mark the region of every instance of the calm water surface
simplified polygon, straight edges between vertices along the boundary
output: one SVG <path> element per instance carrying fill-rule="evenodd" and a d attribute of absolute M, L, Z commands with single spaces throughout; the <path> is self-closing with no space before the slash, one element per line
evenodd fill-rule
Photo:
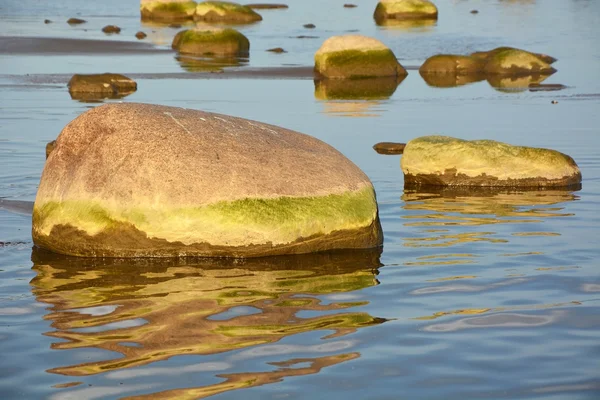
<path fill-rule="evenodd" d="M 383 399 L 600 399 L 600 80 L 600 2 L 593 0 L 437 0 L 441 18 L 433 25 L 376 27 L 371 17 L 376 1 L 360 1 L 354 10 L 341 7 L 346 1 L 293 0 L 288 10 L 262 11 L 263 22 L 239 28 L 252 42 L 250 58 L 239 62 L 235 69 L 311 65 L 314 52 L 328 36 L 354 31 L 378 38 L 388 44 L 406 67 L 417 66 L 434 53 L 464 53 L 509 45 L 556 56 L 558 72 L 544 81 L 568 86 L 556 92 L 527 91 L 528 80 L 482 81 L 444 89 L 448 82 L 425 82 L 414 69 L 407 78 L 366 99 L 340 100 L 338 88 L 317 86 L 309 79 L 209 79 L 193 72 L 207 67 L 197 60 L 178 61 L 170 51 L 110 55 L 0 54 L 0 397 L 4 399 L 229 398 L 260 399 L 346 398 Z M 385 238 L 383 251 L 324 254 L 256 260 L 104 260 L 67 258 L 33 249 L 27 203 L 34 200 L 44 161 L 44 148 L 70 120 L 97 104 L 72 100 L 64 86 L 72 74 L 110 71 L 134 75 L 139 91 L 120 101 L 145 102 L 213 111 L 267 122 L 311 134 L 337 147 L 368 174 L 376 188 Z M 370 147 L 378 141 L 403 141 L 433 133 L 558 149 L 574 157 L 583 173 L 581 190 L 515 191 L 404 191 L 399 157 L 378 155 Z M 51 37 L 133 41 L 136 30 L 145 30 L 158 49 L 167 49 L 177 29 L 140 24 L 137 0 L 64 1 L 4 0 L 0 2 L 0 36 Z M 106 37 L 99 29 L 109 23 L 123 27 L 121 35 Z M 73 28 L 64 22 L 75 15 L 89 22 Z M 264 50 L 283 46 L 289 53 L 275 55 Z M 316 30 L 303 29 L 305 23 L 315 23 Z M 318 36 L 313 39 L 297 39 L 299 35 Z"/>

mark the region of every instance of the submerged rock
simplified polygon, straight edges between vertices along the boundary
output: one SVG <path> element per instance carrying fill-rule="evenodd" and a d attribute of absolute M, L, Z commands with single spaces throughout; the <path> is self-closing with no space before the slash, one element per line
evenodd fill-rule
<path fill-rule="evenodd" d="M 429 185 L 434 186 L 513 187 L 563 187 L 580 184 L 582 175 L 575 161 L 569 156 L 554 150 L 517 146 L 489 140 L 468 141 L 444 136 L 426 136 L 409 141 L 406 145 L 401 162 L 401 166 L 404 174 L 405 186 Z"/>
<path fill-rule="evenodd" d="M 140 40 L 146 38 L 147 36 L 148 35 L 144 32 L 140 31 L 138 31 L 135 35 L 136 38 Z"/>
<path fill-rule="evenodd" d="M 249 7 L 236 3 L 224 1 L 203 1 L 205 2 L 198 3 L 196 9 L 194 19 L 197 21 L 234 23 L 249 23 L 263 20 L 261 16 Z"/>
<path fill-rule="evenodd" d="M 142 20 L 150 20 L 162 22 L 166 22 L 190 20 L 194 17 L 197 2 L 188 0 L 140 0 L 140 10 Z"/>
<path fill-rule="evenodd" d="M 549 75 L 557 71 L 549 64 L 542 60 L 532 53 L 516 49 L 508 49 L 496 52 L 486 58 L 486 64 L 484 70 L 487 74 L 510 75 L 532 75 L 534 74 Z"/>
<path fill-rule="evenodd" d="M 287 9 L 288 5 L 284 4 L 280 4 L 262 3 L 254 3 L 250 4 L 246 4 L 245 6 L 250 8 L 253 9 Z"/>
<path fill-rule="evenodd" d="M 137 91 L 137 85 L 135 81 L 121 74 L 105 73 L 103 74 L 89 74 L 91 75 L 75 74 L 68 83 L 69 92 L 74 99 L 90 100 L 106 98 L 116 98 L 123 97 Z"/>
<path fill-rule="evenodd" d="M 420 74 L 448 74 L 463 75 L 477 73 L 481 72 L 485 66 L 485 60 L 474 57 L 448 54 L 440 54 L 429 57 L 419 69 Z"/>
<path fill-rule="evenodd" d="M 332 147 L 310 136 L 259 122 L 194 110 L 145 104 L 124 103 L 99 106 L 82 114 L 65 127 L 57 139 L 56 147 L 45 164 L 33 211 L 33 240 L 37 246 L 65 254 L 96 257 L 199 256 L 249 257 L 282 254 L 296 254 L 346 248 L 374 248 L 383 244 L 374 189 L 367 176 L 355 165 Z"/>
<path fill-rule="evenodd" d="M 354 79 L 389 76 L 404 76 L 408 74 L 390 49 L 377 39 L 359 35 L 332 36 L 325 41 L 315 54 L 315 72 L 319 75 L 326 78 L 345 78 Z"/>
<path fill-rule="evenodd" d="M 102 30 L 104 33 L 111 34 L 116 34 L 120 33 L 121 29 L 120 27 L 113 25 L 108 25 L 104 27 L 103 26 Z"/>
<path fill-rule="evenodd" d="M 548 55 L 540 53 L 534 53 L 530 52 L 520 49 L 509 47 L 503 46 L 505 47 L 499 47 L 489 51 L 485 51 L 475 52 L 470 55 L 473 57 L 480 58 L 486 60 L 499 53 L 508 50 L 517 50 L 528 53 L 538 58 L 546 63 L 551 64 L 558 60 L 557 59 Z"/>
<path fill-rule="evenodd" d="M 377 23 L 379 23 L 389 19 L 404 20 L 409 19 L 438 19 L 438 9 L 431 1 L 427 0 L 380 0 L 376 7 L 373 16 Z"/>
<path fill-rule="evenodd" d="M 250 44 L 247 38 L 235 29 L 227 28 L 228 29 L 209 27 L 197 28 L 181 31 L 174 38 L 172 44 L 172 48 L 183 54 L 208 55 L 224 55 L 246 57 L 249 53 Z"/>
<path fill-rule="evenodd" d="M 287 53 L 287 51 L 280 47 L 276 47 L 278 48 L 272 48 L 265 51 L 276 53 Z"/>
<path fill-rule="evenodd" d="M 315 25 L 311 23 L 307 23 L 309 24 L 304 24 L 303 27 L 307 29 L 312 29 L 316 28 L 316 25 Z"/>
<path fill-rule="evenodd" d="M 355 8 L 358 6 L 355 4 L 347 3 L 342 6 L 345 8 Z"/>
<path fill-rule="evenodd" d="M 67 20 L 67 23 L 71 25 L 76 25 L 86 23 L 87 21 L 82 19 L 76 18 L 71 18 Z"/>

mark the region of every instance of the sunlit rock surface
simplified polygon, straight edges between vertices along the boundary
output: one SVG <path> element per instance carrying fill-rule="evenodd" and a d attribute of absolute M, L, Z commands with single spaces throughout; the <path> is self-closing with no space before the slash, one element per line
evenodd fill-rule
<path fill-rule="evenodd" d="M 382 236 L 374 190 L 367 176 L 341 153 L 313 137 L 271 125 L 213 113 L 164 106 L 130 103 L 104 105 L 86 112 L 67 125 L 60 134 L 44 168 L 33 212 L 33 237 L 36 245 L 60 253 L 83 256 L 134 257 L 145 256 L 209 256 L 248 257 L 282 254 L 293 254 L 347 248 L 372 248 L 382 245 Z"/>

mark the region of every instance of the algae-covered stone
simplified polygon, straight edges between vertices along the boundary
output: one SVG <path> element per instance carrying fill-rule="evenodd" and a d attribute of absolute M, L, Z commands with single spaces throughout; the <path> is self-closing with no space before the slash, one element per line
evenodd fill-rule
<path fill-rule="evenodd" d="M 181 31 L 175 36 L 172 44 L 172 48 L 183 54 L 208 55 L 219 55 L 238 56 L 243 57 L 248 56 L 250 45 L 249 40 L 242 34 L 235 29 L 227 28 L 227 29 L 205 26 L 207 27 L 197 28 Z"/>
<path fill-rule="evenodd" d="M 359 35 L 344 35 L 342 36 L 334 36 L 326 40 L 315 54 L 315 71 L 319 76 L 327 78 L 345 78 L 354 79 L 391 76 L 404 76 L 408 74 L 390 49 L 377 39 Z"/>
<path fill-rule="evenodd" d="M 468 141 L 444 136 L 426 136 L 409 141 L 406 145 L 401 162 L 406 186 L 430 185 L 437 186 L 513 187 L 562 187 L 579 184 L 581 180 L 581 173 L 575 161 L 569 156 L 554 150 L 517 146 L 489 140 Z"/>
<path fill-rule="evenodd" d="M 142 20 L 150 20 L 162 22 L 166 22 L 190 20 L 193 18 L 196 7 L 196 2 L 188 0 L 140 0 L 140 9 Z"/>
<path fill-rule="evenodd" d="M 281 254 L 295 254 L 346 248 L 373 248 L 383 244 L 373 186 L 366 175 L 348 159 L 328 145 L 312 137 L 282 128 L 244 119 L 194 110 L 145 104 L 122 103 L 99 106 L 82 114 L 63 129 L 45 165 L 33 210 L 33 237 L 36 245 L 60 253 L 82 256 L 135 257 L 148 256 L 217 256 L 248 257 Z"/>
<path fill-rule="evenodd" d="M 532 75 L 536 74 L 545 75 L 549 75 L 557 71 L 551 65 L 531 53 L 516 49 L 509 49 L 497 52 L 486 59 L 486 64 L 484 70 L 486 74 L 511 75 Z"/>
<path fill-rule="evenodd" d="M 262 20 L 262 17 L 251 8 L 237 3 L 222 1 L 203 1 L 205 2 L 198 3 L 195 12 L 194 19 L 197 21 L 235 23 L 250 23 Z"/>
<path fill-rule="evenodd" d="M 431 1 L 425 0 L 380 0 L 376 7 L 373 16 L 378 23 L 390 19 L 404 20 L 407 19 L 438 19 L 438 9 Z"/>
<path fill-rule="evenodd" d="M 489 51 L 485 51 L 475 52 L 470 55 L 473 57 L 484 59 L 488 59 L 498 53 L 508 50 L 517 50 L 521 51 L 526 52 L 535 56 L 545 62 L 549 64 L 554 63 L 557 59 L 548 55 L 540 53 L 536 53 L 528 52 L 524 50 L 511 47 L 503 46 L 504 47 L 499 47 Z"/>
<path fill-rule="evenodd" d="M 447 74 L 462 75 L 480 73 L 483 69 L 485 65 L 485 61 L 475 57 L 447 54 L 440 54 L 429 57 L 419 69 L 420 74 Z"/>
<path fill-rule="evenodd" d="M 74 99 L 90 99 L 113 98 L 123 97 L 137 91 L 137 83 L 133 80 L 121 74 L 105 73 L 103 74 L 92 74 L 88 75 L 80 74 L 75 74 L 68 83 L 69 92 Z"/>

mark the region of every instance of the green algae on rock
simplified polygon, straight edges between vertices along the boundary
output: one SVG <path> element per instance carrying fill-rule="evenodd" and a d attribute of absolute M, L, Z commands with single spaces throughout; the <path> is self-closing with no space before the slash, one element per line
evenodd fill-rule
<path fill-rule="evenodd" d="M 495 53 L 487 58 L 484 70 L 485 74 L 510 75 L 549 75 L 557 71 L 548 63 L 542 60 L 532 53 L 517 49 L 507 49 Z"/>
<path fill-rule="evenodd" d="M 557 59 L 548 55 L 540 53 L 536 53 L 528 52 L 524 50 L 511 47 L 503 46 L 504 47 L 499 47 L 489 51 L 485 51 L 475 52 L 470 55 L 470 56 L 486 60 L 498 53 L 508 50 L 517 50 L 529 53 L 549 64 L 554 63 Z"/>
<path fill-rule="evenodd" d="M 390 19 L 402 20 L 421 19 L 438 19 L 438 9 L 431 1 L 427 0 L 380 0 L 377 5 L 373 16 L 378 24 Z"/>
<path fill-rule="evenodd" d="M 178 32 L 174 38 L 172 44 L 172 48 L 183 54 L 207 55 L 232 56 L 247 57 L 249 53 L 250 44 L 248 39 L 242 34 L 235 29 L 227 28 L 226 29 L 207 26 L 205 27 L 191 29 Z"/>
<path fill-rule="evenodd" d="M 345 79 L 357 79 L 377 77 L 387 77 L 406 76 L 407 72 L 398 61 L 393 52 L 379 40 L 361 35 L 344 35 L 331 37 L 325 41 L 315 54 L 315 73 L 319 76 L 324 78 Z"/>
<path fill-rule="evenodd" d="M 196 7 L 196 2 L 188 0 L 140 0 L 140 10 L 142 20 L 156 21 L 161 22 L 168 22 L 190 20 L 193 18 Z"/>
<path fill-rule="evenodd" d="M 569 156 L 554 150 L 510 145 L 490 140 L 480 140 L 468 141 L 445 136 L 426 136 L 409 141 L 406 145 L 401 162 L 406 187 L 419 186 L 439 186 L 508 187 L 564 187 L 581 184 L 581 173 L 575 161 Z"/>
<path fill-rule="evenodd" d="M 420 74 L 446 74 L 463 75 L 479 73 L 482 71 L 485 66 L 485 61 L 476 57 L 448 54 L 440 54 L 428 58 L 419 69 Z"/>
<path fill-rule="evenodd" d="M 36 245 L 59 253 L 81 256 L 134 257 L 204 256 L 247 257 L 283 254 L 296 254 L 338 249 L 379 247 L 383 242 L 373 186 L 366 175 L 339 152 L 315 138 L 282 128 L 244 119 L 199 111 L 153 105 L 129 103 L 103 105 L 86 112 L 67 125 L 60 134 L 44 168 L 33 212 L 33 237 Z"/>
<path fill-rule="evenodd" d="M 194 17 L 196 21 L 218 22 L 231 23 L 249 23 L 261 21 L 262 17 L 251 8 L 237 3 L 222 1 L 205 1 L 197 4 Z"/>
<path fill-rule="evenodd" d="M 91 75 L 75 74 L 68 83 L 69 93 L 73 99 L 92 100 L 106 98 L 119 98 L 129 95 L 137 90 L 137 83 L 131 79 L 121 74 L 106 73 L 102 74 L 89 74 Z"/>

